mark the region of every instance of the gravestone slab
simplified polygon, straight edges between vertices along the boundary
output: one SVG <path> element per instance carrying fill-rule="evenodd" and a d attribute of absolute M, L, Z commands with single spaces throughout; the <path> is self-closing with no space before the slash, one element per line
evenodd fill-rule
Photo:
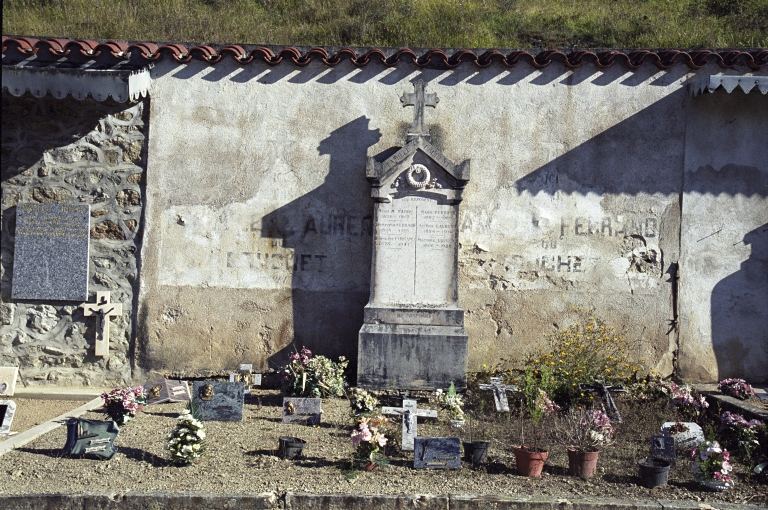
<path fill-rule="evenodd" d="M 319 425 L 321 421 L 322 409 L 322 399 L 318 398 L 301 398 L 285 397 L 283 400 L 283 406 L 282 423 L 297 423 L 309 425 Z"/>
<path fill-rule="evenodd" d="M 506 395 L 506 391 L 517 391 L 517 387 L 513 385 L 504 385 L 501 377 L 490 377 L 490 384 L 480 384 L 479 387 L 482 390 L 492 390 L 494 395 L 494 399 L 497 412 L 509 412 L 508 400 Z"/>
<path fill-rule="evenodd" d="M 705 441 L 703 430 L 699 425 L 693 422 L 681 422 L 688 429 L 684 431 L 672 434 L 671 429 L 675 424 L 675 422 L 665 422 L 662 426 L 662 433 L 665 435 L 669 435 L 674 438 L 675 444 L 679 450 L 686 451 L 696 448 L 701 443 Z"/>
<path fill-rule="evenodd" d="M 86 204 L 55 204 L 21 203 L 16 206 L 16 224 L 12 286 L 12 298 L 17 299 L 87 301 L 88 291 L 90 206 Z"/>
<path fill-rule="evenodd" d="M 243 382 L 245 385 L 245 390 L 249 395 L 256 387 L 261 385 L 261 381 L 262 375 L 253 373 L 252 364 L 241 364 L 240 367 L 239 372 L 230 374 L 230 382 Z"/>
<path fill-rule="evenodd" d="M 18 373 L 18 367 L 0 367 L 0 396 L 13 396 L 15 389 Z"/>
<path fill-rule="evenodd" d="M 651 436 L 651 454 L 652 458 L 661 458 L 670 462 L 671 466 L 676 466 L 676 459 L 675 442 L 673 437 L 665 435 L 660 436 Z"/>
<path fill-rule="evenodd" d="M 401 449 L 405 451 L 414 451 L 414 440 L 417 436 L 417 417 L 424 417 L 437 418 L 438 415 L 436 410 L 431 410 L 417 409 L 417 400 L 408 399 L 404 399 L 401 408 L 389 407 L 382 407 L 382 414 L 387 415 L 402 415 L 402 440 Z"/>
<path fill-rule="evenodd" d="M 143 386 L 147 397 L 147 404 L 156 404 L 170 402 L 182 402 L 190 400 L 191 396 L 188 381 L 161 379 L 159 380 L 147 383 Z"/>
<path fill-rule="evenodd" d="M 11 426 L 16 408 L 15 402 L 11 400 L 0 400 L 0 436 L 5 436 L 9 435 Z"/>
<path fill-rule="evenodd" d="M 414 460 L 414 469 L 461 469 L 460 448 L 460 438 L 426 437 L 418 437 L 415 439 Z"/>
<path fill-rule="evenodd" d="M 242 421 L 244 401 L 244 383 L 217 382 L 211 381 L 194 381 L 192 398 L 195 406 L 199 409 L 203 421 Z"/>
<path fill-rule="evenodd" d="M 437 105 L 438 97 L 425 93 L 425 84 L 420 81 L 414 84 L 414 93 L 403 94 L 403 106 L 414 106 L 414 121 L 407 137 L 408 143 L 383 163 L 369 157 L 365 175 L 371 184 L 375 212 L 370 295 L 358 341 L 358 387 L 388 390 L 392 388 L 430 390 L 446 387 L 453 381 L 458 389 L 466 386 L 466 362 L 468 351 L 468 338 L 464 325 L 464 312 L 458 302 L 458 220 L 463 191 L 469 180 L 469 160 L 456 166 L 431 144 L 424 122 L 424 107 Z"/>
<path fill-rule="evenodd" d="M 112 421 L 96 421 L 80 419 L 70 419 L 67 423 L 67 440 L 63 449 L 65 454 L 74 455 L 83 455 L 88 454 L 110 459 L 117 451 L 114 442 L 119 432 L 118 426 Z"/>

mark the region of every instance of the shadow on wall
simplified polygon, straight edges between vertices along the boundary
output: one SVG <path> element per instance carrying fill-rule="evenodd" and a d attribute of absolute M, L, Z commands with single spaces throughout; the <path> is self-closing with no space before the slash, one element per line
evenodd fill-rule
<path fill-rule="evenodd" d="M 370 196 L 370 187 L 364 174 L 368 148 L 376 144 L 382 136 L 378 129 L 369 129 L 369 119 L 361 116 L 330 133 L 317 147 L 318 155 L 330 155 L 328 172 L 322 185 L 312 191 L 264 216 L 261 225 L 261 237 L 269 239 L 272 245 L 289 249 L 293 252 L 292 275 L 293 343 L 269 358 L 270 366 L 275 368 L 285 365 L 289 353 L 305 346 L 314 352 L 334 358 L 356 352 L 358 332 L 363 322 L 363 309 L 368 300 L 370 278 L 373 216 L 373 206 Z"/>
<path fill-rule="evenodd" d="M 748 232 L 743 239 L 744 244 L 751 247 L 751 256 L 742 263 L 739 270 L 718 282 L 713 289 L 711 297 L 712 343 L 718 366 L 718 380 L 730 377 L 744 377 L 744 374 L 754 374 L 748 383 L 768 383 L 768 223 Z M 763 380 L 758 380 L 760 373 Z"/>

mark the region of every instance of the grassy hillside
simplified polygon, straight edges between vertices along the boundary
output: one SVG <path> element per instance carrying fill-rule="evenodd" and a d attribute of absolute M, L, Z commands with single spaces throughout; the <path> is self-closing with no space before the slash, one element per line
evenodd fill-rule
<path fill-rule="evenodd" d="M 743 48 L 768 46 L 768 0 L 3 0 L 3 34 L 105 39 L 222 43 L 467 48 L 586 48 Z"/>

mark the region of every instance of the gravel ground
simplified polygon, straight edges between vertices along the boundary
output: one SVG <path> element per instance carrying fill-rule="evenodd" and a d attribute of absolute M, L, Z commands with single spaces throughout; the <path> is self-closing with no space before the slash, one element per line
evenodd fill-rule
<path fill-rule="evenodd" d="M 553 447 L 543 476 L 537 480 L 517 475 L 511 447 L 519 435 L 516 419 L 507 416 L 484 427 L 491 441 L 489 465 L 477 471 L 464 464 L 460 471 L 412 470 L 412 454 L 399 452 L 400 422 L 387 425 L 387 435 L 393 444 L 387 449 L 391 464 L 370 472 L 348 472 L 348 460 L 353 451 L 350 440 L 351 423 L 346 399 L 324 400 L 323 426 L 315 427 L 281 424 L 282 398 L 277 391 L 260 390 L 257 398 L 246 399 L 243 422 L 207 422 L 208 452 L 198 463 L 185 467 L 168 466 L 164 442 L 184 404 L 164 404 L 151 406 L 122 428 L 116 442 L 119 452 L 110 460 L 62 457 L 61 449 L 65 442 L 66 428 L 60 427 L 17 450 L 0 457 L 0 475 L 8 475 L 0 487 L 0 494 L 75 493 L 99 490 L 126 491 L 130 490 L 175 492 L 188 491 L 239 494 L 296 491 L 319 493 L 416 494 L 530 494 L 557 497 L 613 497 L 633 499 L 652 498 L 768 504 L 768 486 L 746 479 L 746 470 L 738 465 L 736 471 L 738 482 L 734 490 L 713 492 L 699 487 L 691 478 L 687 459 L 679 459 L 679 465 L 670 472 L 670 486 L 651 490 L 639 486 L 635 461 L 647 452 L 647 437 L 633 440 L 631 436 L 645 434 L 639 427 L 646 421 L 663 419 L 663 412 L 644 404 L 621 408 L 626 420 L 620 435 L 628 439 L 601 453 L 597 475 L 588 481 L 568 476 L 566 451 L 561 447 Z M 297 436 L 307 441 L 303 458 L 291 462 L 273 457 L 280 435 Z M 456 436 L 456 430 L 447 427 L 442 411 L 439 420 L 419 420 L 419 436 Z M 64 402 L 20 400 L 18 416 L 27 415 L 26 407 L 35 409 L 28 414 L 39 421 L 38 410 L 55 415 L 51 408 Z M 82 417 L 89 419 L 103 419 L 103 413 L 91 412 Z M 419 402 L 420 407 L 436 408 L 434 403 Z M 71 401 L 70 409 L 81 404 Z"/>
<path fill-rule="evenodd" d="M 14 401 L 17 405 L 11 429 L 11 432 L 20 432 L 45 422 L 82 405 L 88 401 L 47 400 L 43 401 L 31 399 L 22 399 L 11 397 L 9 399 Z M 0 441 L 13 437 L 13 436 L 0 437 Z"/>

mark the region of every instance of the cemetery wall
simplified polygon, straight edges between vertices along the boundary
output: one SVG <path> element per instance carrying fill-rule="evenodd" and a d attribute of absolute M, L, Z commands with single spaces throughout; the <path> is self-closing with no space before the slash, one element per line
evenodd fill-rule
<path fill-rule="evenodd" d="M 703 345 L 712 353 L 707 289 L 750 256 L 743 246 L 729 254 L 727 264 L 701 265 L 694 232 L 707 230 L 715 217 L 736 237 L 768 221 L 765 184 L 749 196 L 735 196 L 725 184 L 731 175 L 720 170 L 731 164 L 751 167 L 741 175 L 765 176 L 767 156 L 758 139 L 766 96 L 718 91 L 705 99 L 689 97 L 687 81 L 723 71 L 713 64 L 695 72 L 681 64 L 663 72 L 650 63 L 634 71 L 618 65 L 601 70 L 590 64 L 571 70 L 557 63 L 538 70 L 524 63 L 510 69 L 495 63 L 483 70 L 466 64 L 451 70 L 424 69 L 402 62 L 391 69 L 375 62 L 358 69 L 345 61 L 331 68 L 315 60 L 305 67 L 252 63 L 242 67 L 226 59 L 213 66 L 193 60 L 184 65 L 162 60 L 153 70 L 153 81 L 147 211 L 139 318 L 138 374 L 205 375 L 230 371 L 243 361 L 262 369 L 280 366 L 288 351 L 303 345 L 326 355 L 354 357 L 370 284 L 373 207 L 364 169 L 368 155 L 383 160 L 404 144 L 413 109 L 403 109 L 398 98 L 420 78 L 440 97 L 438 106 L 425 112 L 433 143 L 456 163 L 471 158 L 471 178 L 460 209 L 459 299 L 466 312 L 470 369 L 523 355 L 544 344 L 543 334 L 552 333 L 577 319 L 574 308 L 590 309 L 625 333 L 632 350 L 664 375 L 673 372 L 683 351 L 689 356 Z M 712 381 L 718 370 L 714 355 L 692 355 L 694 361 L 679 364 L 685 377 Z M 714 157 L 718 165 L 701 186 L 711 194 L 705 196 L 685 182 L 701 164 Z M 717 129 L 737 115 L 740 128 L 724 135 L 744 138 L 737 144 L 720 138 Z M 739 114 L 702 105 L 737 101 Z M 678 303 L 688 322 L 677 328 Z M 686 290 L 678 289 L 678 274 L 688 277 Z M 745 363 L 746 377 L 763 373 Z M 700 123 L 710 126 L 709 135 L 700 134 Z M 696 230 L 681 229 L 681 220 Z M 728 251 L 725 243 L 712 253 Z"/>
<path fill-rule="evenodd" d="M 145 121 L 145 103 L 121 104 L 91 100 L 15 97 L 3 91 L 2 104 L 2 241 L 0 283 L 2 323 L 0 327 L 0 365 L 20 366 L 21 386 L 53 384 L 60 386 L 117 386 L 131 382 L 135 300 L 139 269 L 138 257 L 141 235 L 146 126 Z M 97 317 L 85 317 L 79 302 L 11 300 L 16 206 L 19 202 L 90 204 L 89 302 L 93 302 L 96 291 L 110 291 L 113 302 L 123 303 L 123 315 L 111 319 L 110 352 L 108 357 L 94 357 L 93 350 Z M 46 260 L 39 260 L 42 271 Z"/>

